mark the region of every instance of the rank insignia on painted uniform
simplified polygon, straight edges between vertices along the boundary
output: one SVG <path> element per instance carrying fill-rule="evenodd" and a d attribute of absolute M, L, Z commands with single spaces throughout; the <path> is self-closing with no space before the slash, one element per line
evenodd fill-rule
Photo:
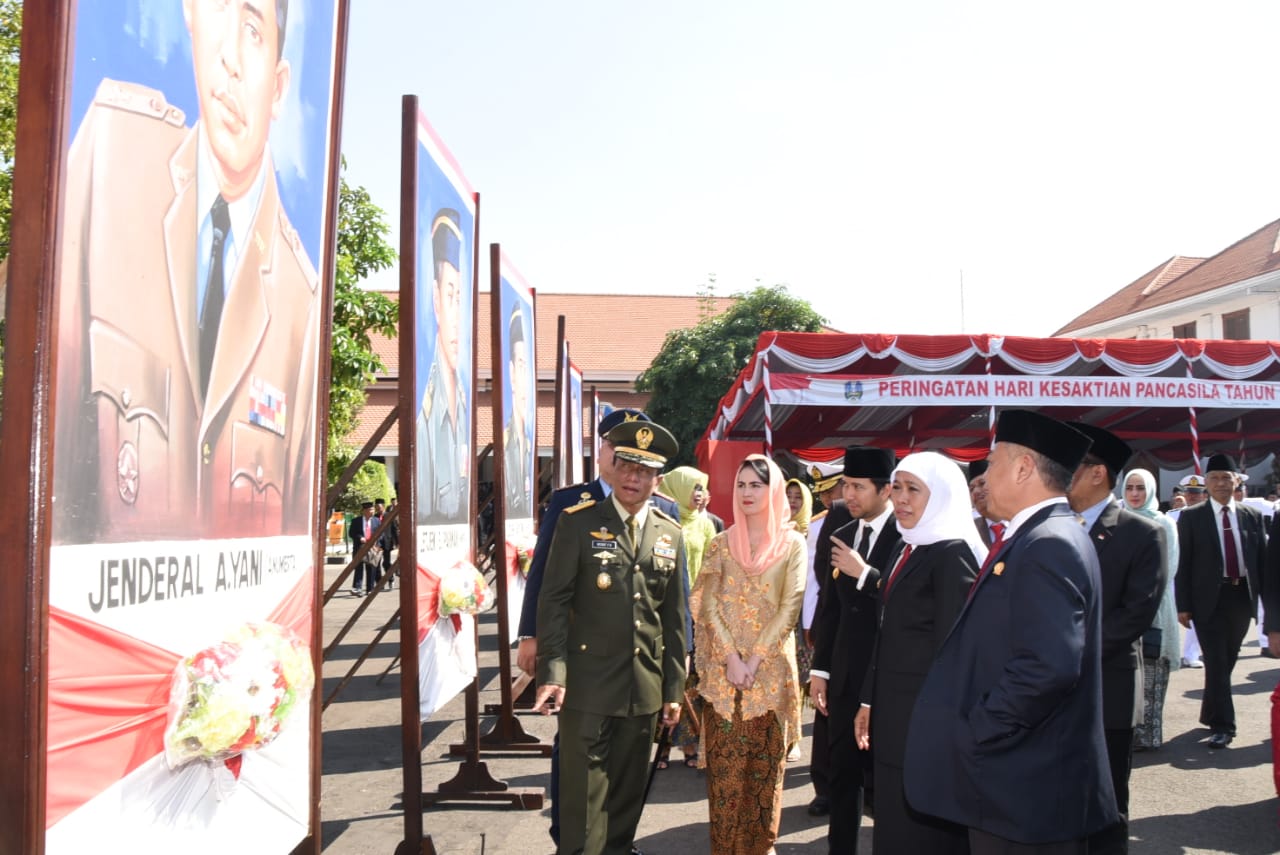
<path fill-rule="evenodd" d="M 587 499 L 577 504 L 565 509 L 564 513 L 569 514 L 574 514 L 586 508 L 594 505 L 595 501 L 592 499 Z"/>
<path fill-rule="evenodd" d="M 261 377 L 254 375 L 251 379 L 249 393 L 249 410 L 248 419 L 250 423 L 268 430 L 280 436 L 284 436 L 286 428 L 287 410 L 286 395 L 278 389 L 264 381 Z"/>

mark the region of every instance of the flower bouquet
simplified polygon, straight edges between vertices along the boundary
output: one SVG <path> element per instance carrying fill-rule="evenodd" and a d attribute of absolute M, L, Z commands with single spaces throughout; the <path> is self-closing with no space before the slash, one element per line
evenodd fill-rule
<path fill-rule="evenodd" d="M 176 667 L 171 685 L 168 722 L 164 736 L 164 757 L 171 770 L 197 760 L 231 765 L 243 752 L 269 745 L 280 733 L 296 710 L 305 717 L 314 678 L 311 654 L 307 645 L 287 628 L 271 623 L 241 625 L 228 637 L 181 660 Z"/>
<path fill-rule="evenodd" d="M 536 544 L 536 538 L 528 535 L 527 537 L 517 538 L 512 545 L 514 546 L 516 554 L 517 566 L 521 576 L 527 577 L 531 563 Z"/>
<path fill-rule="evenodd" d="M 464 560 L 441 575 L 439 613 L 441 617 L 459 614 L 474 615 L 491 607 L 493 602 L 493 595 L 489 586 L 477 568 Z"/>

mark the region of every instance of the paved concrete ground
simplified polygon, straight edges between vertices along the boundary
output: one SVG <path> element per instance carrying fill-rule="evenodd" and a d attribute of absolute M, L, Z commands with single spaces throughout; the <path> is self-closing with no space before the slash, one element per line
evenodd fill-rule
<path fill-rule="evenodd" d="M 1173 673 L 1165 713 L 1165 746 L 1158 751 L 1136 755 L 1132 783 L 1132 852 L 1136 855 L 1167 855 L 1171 853 L 1228 853 L 1254 855 L 1280 852 L 1277 800 L 1271 775 L 1269 731 L 1270 695 L 1280 677 L 1280 663 L 1263 657 L 1250 639 L 1234 675 L 1240 733 L 1230 749 L 1215 752 L 1206 747 L 1207 731 L 1196 723 L 1203 671 L 1183 670 Z M 324 851 L 332 855 L 393 854 L 402 836 L 398 668 L 378 682 L 396 652 L 397 634 L 392 631 L 341 696 L 324 714 L 322 832 Z M 437 852 L 452 855 L 554 852 L 547 830 L 548 812 L 478 805 L 433 808 L 424 813 L 424 826 Z M 637 846 L 650 855 L 682 855 L 708 852 L 704 773 L 677 765 L 659 774 L 639 828 Z M 812 710 L 806 713 L 804 760 L 787 767 L 779 853 L 825 852 L 825 825 L 807 815 L 805 807 L 812 796 L 807 767 Z M 446 756 L 448 744 L 463 740 L 461 695 L 424 725 L 423 782 L 427 790 L 454 776 L 459 761 Z M 398 605 L 398 592 L 379 595 L 325 668 L 324 691 L 329 692 Z M 507 755 L 483 757 L 493 775 L 516 787 L 547 786 L 549 762 L 539 757 Z M 481 703 L 498 703 L 496 617 L 492 612 L 481 619 Z M 331 603 L 325 616 L 327 638 L 362 600 L 342 594 Z M 554 718 L 522 715 L 524 729 L 549 741 L 554 731 Z M 870 822 L 865 822 L 861 851 L 870 852 Z"/>

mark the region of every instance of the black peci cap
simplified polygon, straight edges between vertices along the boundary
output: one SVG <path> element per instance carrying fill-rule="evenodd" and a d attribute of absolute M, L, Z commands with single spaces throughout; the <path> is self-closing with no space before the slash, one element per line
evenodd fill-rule
<path fill-rule="evenodd" d="M 843 474 L 847 477 L 860 478 L 867 478 L 875 480 L 889 480 L 896 465 L 896 459 L 893 450 L 866 446 L 853 446 L 846 449 Z"/>
<path fill-rule="evenodd" d="M 1034 450 L 1071 471 L 1077 469 L 1092 443 L 1089 437 L 1065 423 L 1034 411 L 1014 409 L 1001 412 L 996 423 L 996 442 L 1009 442 Z"/>

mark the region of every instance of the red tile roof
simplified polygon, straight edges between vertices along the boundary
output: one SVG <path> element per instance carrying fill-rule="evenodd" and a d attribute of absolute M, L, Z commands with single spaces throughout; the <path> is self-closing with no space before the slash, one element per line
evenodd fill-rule
<path fill-rule="evenodd" d="M 1056 335 L 1108 322 L 1136 312 L 1169 304 L 1206 293 L 1280 269 L 1280 219 L 1266 225 L 1207 259 L 1176 256 L 1163 263 L 1088 310 L 1058 330 Z"/>
<path fill-rule="evenodd" d="M 536 298 L 537 360 L 540 376 L 554 375 L 558 315 L 566 316 L 566 337 L 569 342 L 571 358 L 588 379 L 594 374 L 624 375 L 630 380 L 647 368 L 670 330 L 692 327 L 705 318 L 723 312 L 734 302 L 733 298 L 721 297 L 708 300 L 695 296 L 539 293 Z M 477 374 L 481 379 L 491 376 L 489 346 L 489 291 L 480 293 L 477 330 L 480 340 Z M 372 347 L 386 366 L 386 377 L 399 375 L 399 341 L 375 334 Z M 398 292 L 384 292 L 384 296 L 396 300 Z M 617 347 L 620 342 L 627 342 L 627 348 Z"/>
<path fill-rule="evenodd" d="M 1056 331 L 1053 335 L 1060 335 L 1069 330 L 1076 330 L 1119 318 L 1154 304 L 1150 300 L 1167 284 L 1204 261 L 1204 259 L 1179 256 L 1173 256 L 1090 309 Z"/>

